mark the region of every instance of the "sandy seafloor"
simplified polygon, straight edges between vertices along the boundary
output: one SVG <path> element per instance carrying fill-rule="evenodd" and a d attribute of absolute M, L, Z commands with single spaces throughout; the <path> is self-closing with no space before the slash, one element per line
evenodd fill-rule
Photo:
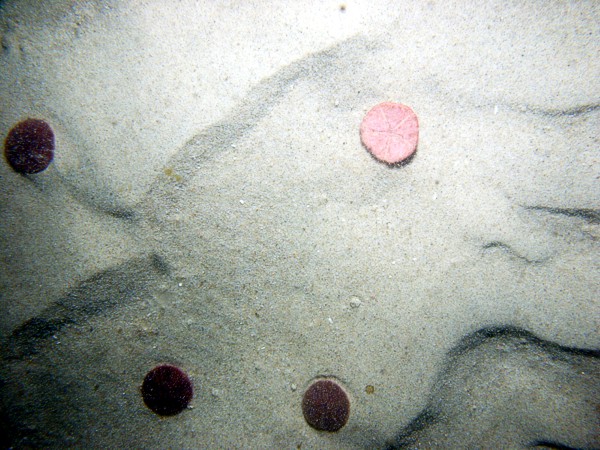
<path fill-rule="evenodd" d="M 0 9 L 0 136 L 27 116 L 45 119 L 55 130 L 57 150 L 51 168 L 35 176 L 19 176 L 2 160 L 0 167 L 0 408 L 1 447 L 154 448 L 557 448 L 600 448 L 599 274 L 600 172 L 600 5 L 594 1 L 281 1 L 4 1 Z M 383 100 L 410 104 L 420 119 L 418 151 L 409 163 L 395 168 L 375 161 L 361 144 L 358 129 L 365 112 Z M 145 374 L 160 362 L 178 365 L 192 377 L 196 393 L 188 410 L 164 419 L 145 407 L 139 389 Z M 299 405 L 305 388 L 318 376 L 334 376 L 349 392 L 352 408 L 348 424 L 336 433 L 318 432 L 306 424 Z"/>

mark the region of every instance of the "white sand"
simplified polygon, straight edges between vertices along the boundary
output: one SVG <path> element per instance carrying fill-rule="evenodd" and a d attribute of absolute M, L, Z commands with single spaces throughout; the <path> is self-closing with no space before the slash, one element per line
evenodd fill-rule
<path fill-rule="evenodd" d="M 487 2 L 475 8 L 463 2 L 342 2 L 278 2 L 92 2 L 41 7 L 33 0 L 9 2 L 0 9 L 2 56 L 0 135 L 25 116 L 47 119 L 58 135 L 55 162 L 46 172 L 26 180 L 0 163 L 2 336 L 6 350 L 16 346 L 17 358 L 3 361 L 0 391 L 5 416 L 2 427 L 18 446 L 241 448 L 378 448 L 394 442 L 424 410 L 440 419 L 412 435 L 414 447 L 515 448 L 541 441 L 581 447 L 600 446 L 597 410 L 600 374 L 598 357 L 552 345 L 594 350 L 600 347 L 598 269 L 600 41 L 597 3 Z M 421 127 L 418 152 L 409 165 L 393 168 L 377 163 L 361 145 L 357 129 L 366 111 L 383 100 L 407 103 L 417 113 Z M 161 420 L 143 405 L 138 389 L 147 370 L 162 362 L 176 363 L 189 373 L 197 387 L 192 410 Z M 335 375 L 351 394 L 352 410 L 349 424 L 336 434 L 318 433 L 305 423 L 300 408 L 301 395 L 314 376 Z M 25 351 L 14 331 L 31 317 L 74 319 L 40 341 L 36 353 Z M 541 343 L 508 331 L 458 354 L 450 353 L 467 334 L 492 326 L 516 327 L 553 344 Z"/>

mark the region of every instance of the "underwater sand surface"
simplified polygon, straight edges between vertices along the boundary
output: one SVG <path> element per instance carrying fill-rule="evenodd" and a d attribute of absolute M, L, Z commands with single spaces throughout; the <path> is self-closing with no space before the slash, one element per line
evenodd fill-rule
<path fill-rule="evenodd" d="M 466 2 L 160 2 L 156 1 L 64 2 L 7 1 L 1 4 L 0 132 L 4 137 L 18 121 L 31 117 L 47 120 L 57 137 L 54 161 L 44 173 L 22 176 L 0 163 L 1 346 L 0 391 L 2 445 L 15 447 L 274 448 L 453 448 L 600 447 L 599 220 L 600 9 L 595 2 L 554 3 L 488 1 L 476 7 Z M 359 128 L 366 111 L 386 100 L 410 105 L 420 125 L 417 152 L 406 165 L 390 166 L 375 160 L 360 143 Z M 195 384 L 190 408 L 170 417 L 160 417 L 145 406 L 140 389 L 147 372 L 161 363 L 180 367 Z M 314 430 L 305 421 L 301 407 L 303 392 L 318 377 L 333 377 L 349 393 L 351 408 L 348 424 L 335 433 Z"/>

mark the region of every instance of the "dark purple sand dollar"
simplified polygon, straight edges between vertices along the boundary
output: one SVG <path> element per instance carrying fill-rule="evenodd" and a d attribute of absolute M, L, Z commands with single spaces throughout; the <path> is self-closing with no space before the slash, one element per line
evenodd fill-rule
<path fill-rule="evenodd" d="M 350 401 L 347 393 L 339 384 L 332 380 L 326 379 L 322 379 L 316 381 L 308 387 L 304 395 L 302 402 L 302 409 L 305 419 L 309 425 L 318 430 L 333 432 L 340 430 L 347 423 L 350 412 Z"/>
<path fill-rule="evenodd" d="M 157 414 L 165 416 L 175 415 L 185 410 L 193 397 L 193 386 L 191 381 L 187 374 L 177 367 L 170 365 L 160 365 L 149 371 L 144 380 L 141 389 L 143 400 L 148 407 Z"/>
<path fill-rule="evenodd" d="M 46 169 L 53 160 L 55 147 L 55 139 L 53 131 L 49 124 L 42 120 L 29 118 L 16 124 L 9 132 L 5 141 L 5 156 L 7 161 L 14 171 L 23 174 L 33 174 L 38 173 Z"/>

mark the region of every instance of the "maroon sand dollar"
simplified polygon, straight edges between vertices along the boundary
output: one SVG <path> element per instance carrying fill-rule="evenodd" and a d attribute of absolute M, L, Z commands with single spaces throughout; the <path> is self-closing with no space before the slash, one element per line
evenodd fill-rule
<path fill-rule="evenodd" d="M 347 393 L 338 383 L 330 379 L 320 379 L 311 384 L 306 391 L 303 397 L 302 404 L 302 409 L 306 422 L 312 427 L 321 431 L 335 432 L 342 428 L 347 422 L 350 414 L 350 401 Z"/>
<path fill-rule="evenodd" d="M 145 377 L 141 389 L 142 396 L 145 403 L 149 408 L 157 414 L 165 416 L 175 415 L 185 410 L 193 397 L 193 385 L 188 375 L 179 368 L 171 365 L 160 365 L 152 369 Z"/>
<path fill-rule="evenodd" d="M 49 124 L 42 120 L 29 118 L 16 124 L 9 132 L 5 141 L 5 156 L 7 161 L 14 171 L 21 174 L 34 174 L 45 170 L 53 160 L 55 147 L 55 140 L 53 131 Z"/>
<path fill-rule="evenodd" d="M 385 102 L 374 106 L 366 115 L 361 124 L 360 133 L 363 144 L 376 159 L 389 164 L 397 164 L 409 158 L 415 151 L 417 146 L 419 126 L 417 116 L 410 107 L 399 103 Z"/>

